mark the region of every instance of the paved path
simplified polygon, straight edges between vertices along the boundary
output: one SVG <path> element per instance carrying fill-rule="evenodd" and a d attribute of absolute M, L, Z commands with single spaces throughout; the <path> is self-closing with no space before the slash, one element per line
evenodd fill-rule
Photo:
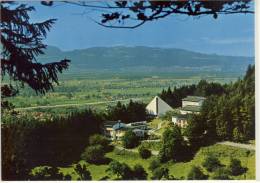
<path fill-rule="evenodd" d="M 66 107 L 77 106 L 91 105 L 104 104 L 109 103 L 122 102 L 131 100 L 132 99 L 123 99 L 121 100 L 106 101 L 102 102 L 95 102 L 83 103 L 65 104 L 53 105 L 39 106 L 29 107 L 19 108 L 15 108 L 15 110 L 24 110 L 37 109 L 52 108 Z M 138 98 L 133 98 L 132 100 L 135 101 L 141 100 Z"/>
<path fill-rule="evenodd" d="M 115 148 L 123 151 L 127 151 L 131 152 L 138 153 L 138 150 L 136 149 L 126 149 L 120 146 L 115 146 Z M 159 151 L 151 151 L 151 154 L 157 156 L 159 153 Z"/>
<path fill-rule="evenodd" d="M 219 142 L 216 144 L 226 145 L 236 147 L 242 148 L 250 150 L 255 150 L 255 146 L 250 144 L 244 144 L 227 141 L 223 141 L 225 142 Z M 127 151 L 131 152 L 138 153 L 138 149 L 126 149 L 120 146 L 115 146 L 115 148 L 123 151 Z M 159 153 L 159 151 L 151 151 L 151 154 L 157 156 Z M 158 141 L 157 139 L 156 141 Z"/>
<path fill-rule="evenodd" d="M 162 140 L 160 139 L 153 139 L 149 140 L 142 140 L 142 142 L 160 142 Z"/>
<path fill-rule="evenodd" d="M 255 150 L 255 146 L 251 144 L 244 144 L 238 143 L 227 141 L 222 141 L 224 142 L 219 142 L 216 144 L 226 145 L 236 147 L 242 148 L 250 150 Z"/>
<path fill-rule="evenodd" d="M 154 129 L 149 130 L 150 135 L 151 133 L 158 136 L 162 136 L 162 134 L 156 132 L 162 128 L 162 124 L 165 122 L 160 122 L 157 126 L 157 128 L 152 128 Z"/>

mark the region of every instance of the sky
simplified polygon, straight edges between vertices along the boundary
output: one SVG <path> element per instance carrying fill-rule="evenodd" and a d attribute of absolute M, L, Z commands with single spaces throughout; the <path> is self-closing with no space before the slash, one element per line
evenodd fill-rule
<path fill-rule="evenodd" d="M 88 17 L 96 18 L 102 14 L 95 11 L 95 13 L 86 11 L 84 8 L 71 5 L 67 5 L 63 3 L 57 3 L 51 7 L 47 7 L 34 2 L 30 4 L 36 7 L 36 11 L 31 14 L 32 21 L 43 21 L 50 18 L 57 18 L 58 20 L 48 34 L 45 43 L 49 45 L 55 46 L 65 51 L 69 50 L 82 49 L 92 47 L 104 46 L 108 47 L 113 46 L 144 46 L 170 48 L 180 48 L 198 52 L 223 55 L 244 56 L 254 56 L 254 14 L 220 15 L 216 20 L 211 16 L 205 16 L 198 18 L 190 17 L 181 15 L 169 17 L 147 23 L 135 29 L 115 29 L 102 27 L 94 22 Z"/>

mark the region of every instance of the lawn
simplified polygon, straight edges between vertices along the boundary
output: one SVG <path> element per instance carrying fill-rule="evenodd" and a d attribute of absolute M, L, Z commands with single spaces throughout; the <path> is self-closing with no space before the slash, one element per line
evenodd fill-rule
<path fill-rule="evenodd" d="M 137 153 L 135 153 L 131 152 L 114 150 L 113 152 L 110 152 L 106 154 L 106 158 L 107 157 L 111 159 L 116 160 L 122 163 L 123 162 L 127 164 L 131 167 L 132 167 L 137 164 L 139 164 L 143 166 L 147 171 L 149 164 L 155 157 L 153 156 L 147 160 L 145 160 L 141 159 Z M 108 165 L 95 165 L 87 163 L 85 161 L 81 161 L 78 163 L 82 164 L 86 164 L 87 165 L 87 169 L 91 172 L 92 179 L 95 180 L 99 180 L 107 175 L 106 169 L 108 168 Z M 69 174 L 71 175 L 73 180 L 77 180 L 77 176 L 72 167 L 76 165 L 72 165 L 69 167 L 60 167 L 60 170 L 64 175 Z M 148 170 L 147 172 L 150 177 L 151 173 L 150 170 L 149 172 Z"/>
<path fill-rule="evenodd" d="M 192 160 L 188 162 L 182 162 L 176 163 L 170 162 L 164 165 L 170 169 L 170 174 L 177 178 L 186 178 L 187 175 L 192 165 L 201 166 L 204 159 L 208 153 L 212 153 L 216 155 L 220 160 L 223 165 L 228 165 L 231 157 L 239 159 L 244 167 L 247 167 L 248 169 L 246 173 L 240 176 L 232 177 L 234 179 L 255 179 L 255 152 L 233 147 L 221 145 L 211 145 L 213 146 L 204 147 L 200 149 Z M 149 180 L 151 176 L 151 172 L 148 170 L 149 164 L 152 160 L 157 157 L 153 156 L 146 160 L 141 159 L 137 153 L 122 151 L 114 150 L 113 152 L 107 153 L 107 157 L 114 160 L 125 163 L 132 167 L 137 164 L 141 164 L 146 170 L 148 174 Z M 86 163 L 88 169 L 91 173 L 93 180 L 99 180 L 107 175 L 106 170 L 109 165 L 95 165 Z M 59 169 L 65 174 L 71 174 L 74 180 L 77 178 L 77 174 L 73 174 L 73 167 L 63 167 Z M 202 168 L 205 174 L 211 175 L 206 170 Z M 83 160 L 79 163 L 85 163 Z"/>
<path fill-rule="evenodd" d="M 249 151 L 245 149 L 243 149 L 232 147 L 221 145 L 211 145 L 213 146 L 205 147 L 201 148 L 195 156 L 194 159 L 189 162 L 181 163 L 168 163 L 168 165 L 167 165 L 169 169 L 171 174 L 178 178 L 185 177 L 186 177 L 192 165 L 197 165 L 195 166 L 201 165 L 204 159 L 208 153 L 212 153 L 217 156 L 223 165 L 228 165 L 231 157 L 236 158 L 240 160 L 242 165 L 243 166 L 248 168 L 248 171 L 244 174 L 239 176 L 233 177 L 231 178 L 236 179 L 255 179 L 255 152 L 253 151 Z M 204 173 L 208 174 L 206 170 L 204 169 L 203 168 Z"/>
<path fill-rule="evenodd" d="M 162 142 L 158 141 L 160 142 L 156 141 L 152 141 L 150 142 L 144 141 L 140 144 L 143 146 L 148 149 L 155 151 L 159 151 L 160 150 L 162 146 Z"/>

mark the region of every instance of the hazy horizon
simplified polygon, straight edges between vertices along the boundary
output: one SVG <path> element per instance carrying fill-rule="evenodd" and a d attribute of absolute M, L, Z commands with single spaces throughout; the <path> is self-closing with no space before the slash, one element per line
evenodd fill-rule
<path fill-rule="evenodd" d="M 216 20 L 211 16 L 194 17 L 184 16 L 172 16 L 156 21 L 149 22 L 135 29 L 119 29 L 105 28 L 92 21 L 91 18 L 99 19 L 102 13 L 93 11 L 84 13 L 85 9 L 82 7 L 69 5 L 65 3 L 56 2 L 55 6 L 47 7 L 39 4 L 41 2 L 30 2 L 35 6 L 36 11 L 31 13 L 32 21 L 43 21 L 52 18 L 58 19 L 51 30 L 48 34 L 47 38 L 44 42 L 49 45 L 53 45 L 58 47 L 63 50 L 69 50 L 86 48 L 91 47 L 98 47 L 122 45 L 129 46 L 141 46 L 173 48 L 177 48 L 205 53 L 235 56 L 254 56 L 254 44 L 255 40 L 254 35 L 254 14 L 220 15 Z"/>
<path fill-rule="evenodd" d="M 94 48 L 109 48 L 122 47 L 127 48 L 144 47 L 150 48 L 167 49 L 171 49 L 182 50 L 197 53 L 205 54 L 209 55 L 226 56 L 243 57 L 248 57 L 253 58 L 256 56 L 254 55 L 250 56 L 238 55 L 230 55 L 214 53 L 203 52 L 201 51 L 196 51 L 188 49 L 183 48 L 171 47 L 165 47 L 144 45 L 118 45 L 100 46 L 95 46 L 82 48 L 78 48 L 66 50 L 58 47 L 59 46 L 51 45 L 46 45 L 49 47 L 53 47 L 58 49 L 63 52 L 69 52 L 79 50 L 84 50 Z"/>

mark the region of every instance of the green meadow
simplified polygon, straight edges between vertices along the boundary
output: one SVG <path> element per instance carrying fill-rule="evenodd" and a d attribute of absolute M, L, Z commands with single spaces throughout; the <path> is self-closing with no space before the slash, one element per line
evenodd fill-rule
<path fill-rule="evenodd" d="M 246 180 L 251 180 L 255 179 L 255 152 L 244 149 L 222 145 L 215 144 L 207 147 L 203 147 L 199 150 L 191 161 L 185 162 L 169 162 L 161 166 L 169 167 L 169 174 L 174 176 L 175 178 L 182 179 L 186 179 L 188 173 L 192 166 L 193 165 L 200 166 L 205 174 L 209 175 L 209 179 L 211 179 L 212 173 L 207 172 L 202 166 L 202 162 L 203 162 L 208 153 L 212 153 L 218 157 L 220 161 L 223 166 L 228 166 L 231 157 L 234 158 L 238 158 L 241 162 L 242 166 L 247 168 L 246 173 L 238 176 L 231 176 L 232 179 L 239 180 L 248 179 Z M 116 160 L 122 163 L 125 163 L 132 167 L 137 164 L 141 164 L 145 169 L 148 174 L 148 178 L 151 179 L 151 172 L 148 168 L 151 161 L 156 158 L 155 156 L 149 157 L 151 158 L 145 160 L 140 158 L 139 154 L 137 153 L 125 151 L 120 151 L 115 149 L 115 150 L 106 154 L 106 156 L 112 160 Z M 107 163 L 103 165 L 98 165 L 90 164 L 82 160 L 79 163 L 87 165 L 87 169 L 91 172 L 92 180 L 99 180 L 103 178 L 109 174 L 105 171 L 108 167 Z M 77 175 L 72 168 L 76 165 L 72 164 L 71 166 L 65 167 L 59 167 L 60 171 L 65 175 L 71 175 L 73 180 L 77 180 Z M 31 171 L 36 171 L 41 167 L 38 167 Z"/>
<path fill-rule="evenodd" d="M 162 91 L 162 89 L 166 89 L 169 87 L 178 87 L 184 85 L 197 84 L 201 79 L 205 79 L 210 82 L 228 83 L 236 80 L 238 76 L 237 74 L 213 74 L 208 73 L 193 75 L 163 74 L 157 73 L 148 75 L 146 74 L 115 74 L 99 74 L 90 73 L 76 75 L 70 75 L 68 74 L 62 75 L 59 85 L 55 86 L 53 91 L 46 93 L 45 95 L 37 94 L 29 88 L 25 86 L 23 89 L 21 89 L 18 95 L 8 100 L 16 106 L 14 107 L 21 108 L 43 106 L 68 105 L 62 107 L 65 108 L 74 107 L 72 108 L 88 107 L 100 109 L 101 108 L 105 109 L 105 106 L 113 104 L 113 101 L 129 99 L 131 98 L 141 100 L 147 102 L 156 95 Z M 102 102 L 102 105 L 97 103 Z"/>

